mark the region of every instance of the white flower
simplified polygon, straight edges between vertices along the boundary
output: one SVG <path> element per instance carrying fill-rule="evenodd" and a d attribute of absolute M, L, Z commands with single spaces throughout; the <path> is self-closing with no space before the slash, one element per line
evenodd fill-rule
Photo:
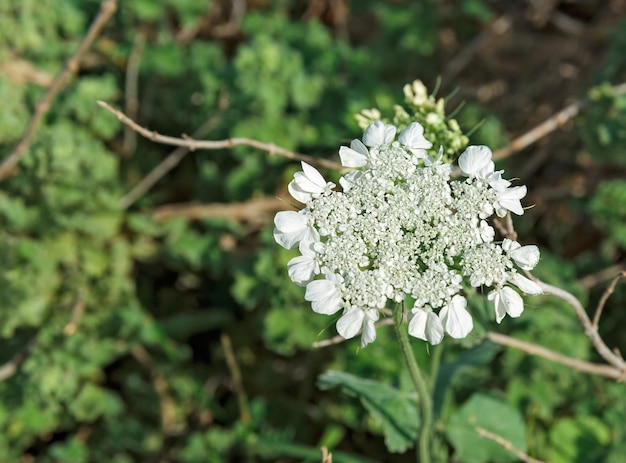
<path fill-rule="evenodd" d="M 301 202 L 306 203 L 312 199 L 324 194 L 329 193 L 331 189 L 335 187 L 335 184 L 331 182 L 326 182 L 321 174 L 313 167 L 305 162 L 301 162 L 303 171 L 294 173 L 294 179 L 288 184 L 288 190 L 292 197 Z"/>
<path fill-rule="evenodd" d="M 344 192 L 349 191 L 353 186 L 356 183 L 364 176 L 363 172 L 356 170 L 349 173 L 339 179 L 339 182 Z"/>
<path fill-rule="evenodd" d="M 412 311 L 412 318 L 410 319 L 408 331 L 410 335 L 428 342 L 433 345 L 439 344 L 442 340 L 444 335 L 444 328 L 438 316 L 428 307 L 414 309 Z"/>
<path fill-rule="evenodd" d="M 474 177 L 485 178 L 491 173 L 493 173 L 494 166 L 491 160 L 492 156 L 492 152 L 488 147 L 480 145 L 481 146 L 468 146 L 458 159 L 459 166 L 463 173 L 469 177 Z"/>
<path fill-rule="evenodd" d="M 422 125 L 416 122 L 412 122 L 407 128 L 400 133 L 398 140 L 400 143 L 408 148 L 415 154 L 425 154 L 424 150 L 432 147 L 432 143 L 425 138 L 423 134 L 424 133 L 424 129 Z"/>
<path fill-rule="evenodd" d="M 518 215 L 523 215 L 523 209 L 520 200 L 526 195 L 527 191 L 526 186 L 518 186 L 512 187 L 497 192 L 497 199 L 494 204 L 495 211 L 498 217 L 505 217 L 508 210 Z"/>
<path fill-rule="evenodd" d="M 312 280 L 315 275 L 320 273 L 320 268 L 316 256 L 315 246 L 317 245 L 324 246 L 320 243 L 302 241 L 299 246 L 299 250 L 302 255 L 292 259 L 287 263 L 289 276 L 293 282 L 300 286 L 305 286 Z"/>
<path fill-rule="evenodd" d="M 346 339 L 350 339 L 362 331 L 361 347 L 364 347 L 376 339 L 375 323 L 379 317 L 379 311 L 371 309 L 365 310 L 357 307 L 352 307 L 345 312 L 337 322 L 336 326 L 338 334 Z"/>
<path fill-rule="evenodd" d="M 481 220 L 480 222 L 479 229 L 480 236 L 483 242 L 487 243 L 493 241 L 495 237 L 495 231 L 485 220 Z"/>
<path fill-rule="evenodd" d="M 513 289 L 507 286 L 503 286 L 495 289 L 488 294 L 488 299 L 494 302 L 497 323 L 500 323 L 506 314 L 514 318 L 519 317 L 523 311 L 523 301 L 520 295 Z"/>
<path fill-rule="evenodd" d="M 511 182 L 505 179 L 502 179 L 501 175 L 505 171 L 501 170 L 499 171 L 491 172 L 485 177 L 488 183 L 494 190 L 502 191 L 510 186 Z"/>
<path fill-rule="evenodd" d="M 316 242 L 320 239 L 319 234 L 316 229 L 310 226 L 308 217 L 303 213 L 292 211 L 282 211 L 277 213 L 274 219 L 275 226 L 274 233 L 274 238 L 278 244 L 287 249 L 292 249 L 299 245 L 300 241 L 311 241 Z"/>
<path fill-rule="evenodd" d="M 538 247 L 535 245 L 529 245 L 521 246 L 518 242 L 505 238 L 502 243 L 502 247 L 521 269 L 528 270 L 532 270 L 537 264 L 540 257 L 540 253 Z"/>
<path fill-rule="evenodd" d="M 311 281 L 306 287 L 305 296 L 305 300 L 312 303 L 312 310 L 317 313 L 330 315 L 335 313 L 343 307 L 343 301 L 339 286 L 343 281 L 342 277 L 336 274 L 327 274 L 325 279 Z"/>
<path fill-rule="evenodd" d="M 363 143 L 369 147 L 375 147 L 387 144 L 391 142 L 394 139 L 396 131 L 396 127 L 392 125 L 387 125 L 379 120 L 372 123 L 365 131 L 363 137 Z"/>
<path fill-rule="evenodd" d="M 530 295 L 534 295 L 543 294 L 543 290 L 538 284 L 531 280 L 516 272 L 509 280 L 511 282 L 517 286 L 521 290 L 526 294 Z"/>
<path fill-rule="evenodd" d="M 443 326 L 448 334 L 455 339 L 465 338 L 473 329 L 473 321 L 471 316 L 466 309 L 467 304 L 467 300 L 463 297 L 459 295 L 455 295 L 448 304 L 443 307 L 439 313 L 439 317 Z"/>
<path fill-rule="evenodd" d="M 349 167 L 356 168 L 365 166 L 368 160 L 369 152 L 366 146 L 358 139 L 353 139 L 349 148 L 345 146 L 340 147 L 339 152 L 341 163 L 344 167 Z"/>

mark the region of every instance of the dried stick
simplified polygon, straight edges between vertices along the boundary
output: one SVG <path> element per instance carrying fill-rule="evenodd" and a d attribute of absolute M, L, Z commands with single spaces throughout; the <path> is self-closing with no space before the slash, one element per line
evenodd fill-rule
<path fill-rule="evenodd" d="M 126 68 L 125 85 L 125 108 L 127 113 L 132 118 L 137 118 L 139 109 L 138 88 L 139 65 L 141 60 L 145 39 L 143 33 L 138 33 L 135 37 L 131 51 L 128 60 Z M 136 132 L 126 126 L 124 133 L 123 145 L 121 150 L 123 155 L 130 156 L 134 153 L 136 146 Z"/>
<path fill-rule="evenodd" d="M 278 198 L 268 197 L 243 202 L 202 204 L 172 204 L 158 207 L 152 210 L 151 214 L 155 220 L 161 221 L 177 217 L 182 217 L 193 220 L 209 217 L 222 217 L 241 222 L 260 222 L 265 223 L 267 220 L 267 215 L 276 211 L 287 209 L 289 205 Z"/>
<path fill-rule="evenodd" d="M 176 435 L 178 426 L 176 422 L 176 409 L 174 400 L 169 391 L 169 386 L 164 376 L 158 372 L 148 351 L 142 346 L 136 346 L 131 351 L 132 356 L 149 372 L 153 385 L 158 396 L 161 414 L 161 428 L 164 435 L 169 436 Z"/>
<path fill-rule="evenodd" d="M 569 304 L 574 310 L 583 328 L 585 335 L 591 340 L 592 344 L 601 357 L 605 359 L 608 363 L 616 368 L 621 374 L 620 379 L 626 377 L 626 363 L 618 352 L 611 351 L 600 336 L 597 329 L 592 323 L 584 308 L 578 299 L 570 293 L 562 289 L 545 283 L 538 280 L 535 281 L 543 290 L 545 294 L 550 294 L 563 300 Z"/>
<path fill-rule="evenodd" d="M 602 282 L 609 280 L 613 277 L 618 273 L 626 270 L 626 265 L 622 263 L 607 268 L 593 274 L 588 275 L 579 279 L 577 284 L 588 290 L 593 287 Z"/>
<path fill-rule="evenodd" d="M 233 384 L 233 389 L 238 399 L 240 414 L 240 418 L 243 424 L 249 424 L 251 421 L 251 415 L 246 392 L 243 386 L 242 375 L 233 350 L 231 340 L 227 334 L 222 334 L 221 341 L 227 365 L 230 371 Z"/>
<path fill-rule="evenodd" d="M 25 359 L 27 355 L 27 351 L 22 351 L 13 356 L 13 358 L 1 366 L 0 367 L 0 382 L 5 380 L 11 377 L 16 373 L 19 366 Z"/>
<path fill-rule="evenodd" d="M 489 439 L 497 443 L 510 452 L 526 463 L 545 463 L 544 461 L 536 459 L 530 456 L 521 450 L 516 447 L 509 441 L 500 436 L 493 433 L 481 427 L 475 427 L 476 432 L 481 436 Z"/>
<path fill-rule="evenodd" d="M 73 335 L 77 331 L 78 325 L 85 311 L 86 304 L 85 303 L 86 293 L 82 290 L 77 293 L 72 309 L 70 321 L 66 325 L 63 330 L 65 335 L 68 336 Z"/>
<path fill-rule="evenodd" d="M 316 342 L 311 345 L 315 348 L 320 348 L 342 343 L 349 340 L 339 335 L 338 335 L 329 339 L 321 341 Z M 395 324 L 392 318 L 386 318 L 377 322 L 375 325 L 376 328 L 383 326 L 391 325 Z"/>
<path fill-rule="evenodd" d="M 328 451 L 327 447 L 323 447 L 321 448 L 322 456 L 322 463 L 332 463 L 332 453 Z"/>
<path fill-rule="evenodd" d="M 71 74 L 75 74 L 79 68 L 80 61 L 116 10 L 117 6 L 117 0 L 104 0 L 101 5 L 100 12 L 92 23 L 86 35 L 75 52 L 68 60 L 61 71 L 56 77 L 42 98 L 37 102 L 35 111 L 20 141 L 9 155 L 4 159 L 0 165 L 0 180 L 6 179 L 11 173 L 20 159 L 25 155 L 30 144 L 33 136 L 41 121 L 50 108 L 51 102 L 62 87 Z"/>
<path fill-rule="evenodd" d="M 524 134 L 515 139 L 505 147 L 495 151 L 493 154 L 493 160 L 495 161 L 503 159 L 512 155 L 535 143 L 564 125 L 579 114 L 581 110 L 588 106 L 593 102 L 589 99 L 582 99 L 566 107 Z M 626 92 L 626 83 L 622 83 L 611 88 L 615 94 L 621 94 Z"/>
<path fill-rule="evenodd" d="M 602 312 L 607 301 L 610 296 L 614 291 L 617 284 L 620 279 L 626 277 L 626 271 L 620 271 L 614 278 L 610 284 L 602 295 L 597 307 L 593 319 L 592 326 L 596 331 L 598 328 L 599 322 Z"/>
<path fill-rule="evenodd" d="M 152 170 L 128 193 L 120 200 L 120 206 L 124 209 L 128 208 L 155 185 L 158 181 L 178 164 L 191 150 L 187 147 L 180 146 L 169 154 L 163 161 Z M 219 115 L 215 115 L 204 123 L 193 135 L 194 138 L 201 137 L 212 131 L 219 121 Z M 136 133 L 132 128 L 126 126 L 132 133 Z"/>
<path fill-rule="evenodd" d="M 576 359 L 569 357 L 533 343 L 526 342 L 506 335 L 494 332 L 488 332 L 485 337 L 493 343 L 521 350 L 529 354 L 544 358 L 551 361 L 562 364 L 578 371 L 582 372 L 606 377 L 618 380 L 622 380 L 625 376 L 625 372 L 609 365 L 597 364 Z"/>
<path fill-rule="evenodd" d="M 344 167 L 335 162 L 294 152 L 270 143 L 264 143 L 256 140 L 245 138 L 233 138 L 222 140 L 198 140 L 188 137 L 180 138 L 162 135 L 156 132 L 142 127 L 120 111 L 115 109 L 108 104 L 102 101 L 98 101 L 97 104 L 113 114 L 124 124 L 130 127 L 138 133 L 148 139 L 154 142 L 168 145 L 185 147 L 192 151 L 199 149 L 213 150 L 227 148 L 231 148 L 238 145 L 249 146 L 267 152 L 271 155 L 278 155 L 292 160 L 301 161 L 331 169 L 340 170 Z"/>

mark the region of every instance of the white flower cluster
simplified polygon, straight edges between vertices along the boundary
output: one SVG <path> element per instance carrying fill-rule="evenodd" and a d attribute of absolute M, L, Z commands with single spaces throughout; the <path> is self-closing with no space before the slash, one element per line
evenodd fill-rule
<path fill-rule="evenodd" d="M 453 338 L 465 338 L 474 326 L 465 297 L 460 294 L 464 281 L 473 287 L 488 286 L 494 288 L 487 296 L 495 305 L 496 320 L 499 324 L 504 316 L 518 317 L 523 311 L 523 299 L 510 283 L 526 294 L 540 294 L 542 288 L 518 272 L 517 267 L 529 271 L 539 262 L 538 246 L 523 246 L 506 238 L 501 244 L 494 243 L 495 231 L 486 221 L 493 214 L 503 217 L 510 211 L 519 215 L 524 213 L 520 201 L 526 194 L 526 186 L 514 186 L 501 176 L 504 171 L 495 171 L 491 152 L 486 146 L 469 146 L 457 161 L 465 179 L 451 180 L 452 165 L 441 163 L 441 149 L 437 160 L 430 157 L 427 151 L 433 146 L 423 135 L 423 126 L 412 122 L 396 139 L 396 127 L 377 120 L 366 129 L 362 140 L 353 140 L 349 147 L 341 147 L 339 153 L 343 167 L 357 168 L 339 179 L 343 191 L 334 191 L 335 184 L 326 181 L 316 169 L 304 162 L 288 188 L 291 195 L 306 206 L 298 211 L 283 211 L 276 214 L 274 236 L 279 244 L 288 249 L 298 248 L 301 255 L 288 262 L 288 275 L 297 285 L 306 286 L 305 299 L 311 302 L 313 311 L 330 315 L 342 311 L 336 326 L 341 337 L 351 338 L 362 332 L 362 347 L 376 339 L 375 324 L 388 301 L 403 302 L 409 297 L 415 301 L 409 315 L 409 334 L 434 344 L 441 343 L 445 332 Z"/>

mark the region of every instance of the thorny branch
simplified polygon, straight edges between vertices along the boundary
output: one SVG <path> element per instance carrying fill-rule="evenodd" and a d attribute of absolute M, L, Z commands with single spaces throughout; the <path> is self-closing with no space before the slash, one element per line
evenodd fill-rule
<path fill-rule="evenodd" d="M 101 5 L 101 9 L 75 53 L 70 57 L 63 68 L 54 80 L 42 98 L 37 102 L 35 111 L 20 141 L 9 155 L 0 164 L 0 181 L 8 178 L 18 162 L 26 153 L 33 137 L 41 121 L 50 108 L 51 102 L 66 82 L 70 75 L 74 74 L 78 71 L 81 59 L 91 46 L 94 41 L 117 9 L 117 0 L 104 0 Z"/>

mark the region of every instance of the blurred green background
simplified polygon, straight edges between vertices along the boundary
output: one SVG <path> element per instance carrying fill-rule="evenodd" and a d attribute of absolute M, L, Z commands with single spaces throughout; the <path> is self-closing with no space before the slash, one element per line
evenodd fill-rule
<path fill-rule="evenodd" d="M 609 86 L 626 80 L 626 3 L 622 1 L 534 1 L 162 0 L 120 0 L 119 9 L 83 60 L 80 72 L 60 91 L 16 170 L 0 187 L 0 462 L 321 462 L 319 446 L 330 446 L 336 462 L 415 461 L 411 445 L 415 423 L 401 414 L 411 387 L 390 327 L 379 328 L 377 342 L 359 351 L 357 341 L 316 349 L 311 344 L 336 335 L 329 318 L 312 313 L 301 289 L 287 280 L 286 263 L 295 254 L 274 244 L 271 232 L 274 211 L 288 207 L 286 185 L 299 164 L 249 148 L 191 152 L 151 189 L 132 201 L 126 195 L 173 150 L 130 132 L 94 101 L 107 100 L 150 129 L 175 137 L 196 132 L 208 139 L 248 137 L 337 162 L 337 148 L 362 134 L 353 115 L 372 106 L 391 118 L 394 103 L 402 103 L 402 85 L 419 78 L 439 92 L 471 141 L 497 149 L 578 98 L 592 101 L 579 118 L 500 165 L 530 189 L 524 204 L 535 206 L 515 222 L 522 244 L 538 243 L 543 257 L 535 273 L 546 282 L 571 290 L 591 309 L 624 260 L 626 247 L 626 97 L 613 93 Z M 520 436 L 528 454 L 553 462 L 626 462 L 626 404 L 624 384 L 586 374 L 483 341 L 485 330 L 497 330 L 580 359 L 599 361 L 570 308 L 550 297 L 528 299 L 523 317 L 496 325 L 484 298 L 476 297 L 472 307 L 478 329 L 462 344 L 447 338 L 435 395 L 438 433 L 446 440 L 437 450 L 438 460 L 475 463 L 516 461 L 515 457 L 466 428 L 466 417 L 477 412 L 498 425 L 503 436 Z M 101 4 L 93 0 L 3 0 L 0 4 L 0 157 L 5 158 L 19 141 L 40 97 L 80 42 Z M 599 330 L 609 346 L 626 350 L 626 289 L 618 287 L 606 306 Z M 430 353 L 425 343 L 413 340 L 417 357 L 427 367 Z"/>

